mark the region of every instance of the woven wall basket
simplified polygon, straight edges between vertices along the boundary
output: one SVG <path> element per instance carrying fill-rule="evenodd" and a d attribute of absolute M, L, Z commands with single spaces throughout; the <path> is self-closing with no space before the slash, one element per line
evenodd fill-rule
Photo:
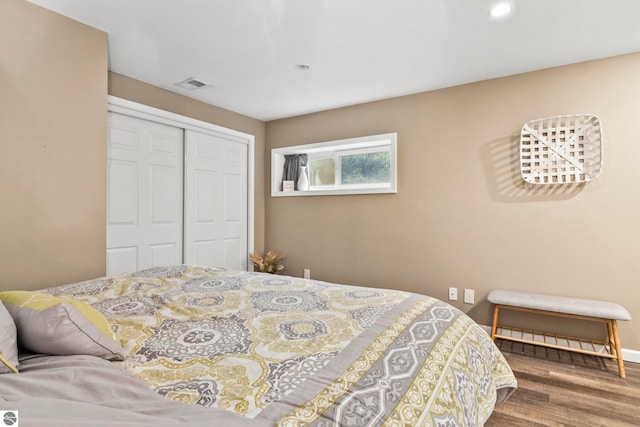
<path fill-rule="evenodd" d="M 559 116 L 535 120 L 526 123 L 522 128 L 520 140 L 520 169 L 522 178 L 528 183 L 545 185 L 588 182 L 598 177 L 602 168 L 602 159 L 603 155 L 600 119 L 594 115 L 577 115 Z"/>

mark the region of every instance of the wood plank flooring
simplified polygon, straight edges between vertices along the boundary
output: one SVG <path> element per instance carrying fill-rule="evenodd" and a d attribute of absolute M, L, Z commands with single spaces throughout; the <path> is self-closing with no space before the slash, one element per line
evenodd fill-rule
<path fill-rule="evenodd" d="M 626 380 L 618 377 L 617 364 L 611 360 L 509 341 L 497 340 L 496 343 L 503 353 L 511 366 L 518 381 L 518 389 L 506 402 L 498 405 L 484 427 L 602 427 L 613 427 L 640 426 L 640 364 L 625 362 Z"/>

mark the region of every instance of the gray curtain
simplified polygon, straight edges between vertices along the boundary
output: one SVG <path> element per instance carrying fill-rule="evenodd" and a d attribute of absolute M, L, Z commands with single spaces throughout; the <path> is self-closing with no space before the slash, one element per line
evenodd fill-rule
<path fill-rule="evenodd" d="M 285 155 L 285 160 L 283 174 L 283 181 L 288 180 L 294 181 L 294 189 L 298 190 L 297 186 L 297 182 L 299 175 L 300 170 L 300 166 L 307 166 L 308 158 L 307 154 L 294 154 L 292 155 Z"/>

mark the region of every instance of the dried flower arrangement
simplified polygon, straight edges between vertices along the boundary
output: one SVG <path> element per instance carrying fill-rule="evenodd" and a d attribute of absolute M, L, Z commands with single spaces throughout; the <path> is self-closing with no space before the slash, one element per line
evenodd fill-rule
<path fill-rule="evenodd" d="M 282 262 L 285 257 L 285 255 L 278 252 L 274 250 L 269 250 L 263 255 L 255 252 L 250 255 L 250 259 L 254 267 L 254 271 L 264 272 L 269 273 L 275 274 L 280 271 L 284 269 Z"/>

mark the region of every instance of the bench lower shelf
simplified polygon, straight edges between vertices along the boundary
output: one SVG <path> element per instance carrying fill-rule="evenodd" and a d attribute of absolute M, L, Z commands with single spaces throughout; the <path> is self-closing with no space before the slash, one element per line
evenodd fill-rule
<path fill-rule="evenodd" d="M 606 342 L 597 341 L 548 333 L 544 332 L 503 326 L 499 325 L 496 329 L 495 338 L 536 345 L 562 350 L 570 351 L 600 357 L 614 359 L 618 358 L 615 354 L 611 354 L 610 348 Z"/>

